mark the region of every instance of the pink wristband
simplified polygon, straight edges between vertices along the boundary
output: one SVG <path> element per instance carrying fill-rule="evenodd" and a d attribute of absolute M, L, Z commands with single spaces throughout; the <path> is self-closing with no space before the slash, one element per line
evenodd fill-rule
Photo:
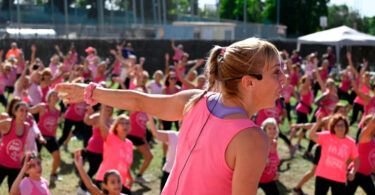
<path fill-rule="evenodd" d="M 86 103 L 92 106 L 96 105 L 99 102 L 97 102 L 92 99 L 92 95 L 94 90 L 97 86 L 97 84 L 92 82 L 91 81 L 87 87 L 85 87 L 84 92 L 84 99 Z"/>

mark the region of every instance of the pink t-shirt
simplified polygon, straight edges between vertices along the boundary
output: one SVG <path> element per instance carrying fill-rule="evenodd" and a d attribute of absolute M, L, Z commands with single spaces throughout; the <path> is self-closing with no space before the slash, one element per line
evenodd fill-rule
<path fill-rule="evenodd" d="M 305 104 L 311 107 L 312 103 L 314 99 L 314 95 L 312 91 L 310 90 L 308 93 L 304 94 L 301 96 L 301 100 L 299 101 L 301 101 Z M 296 107 L 296 110 L 300 112 L 305 114 L 309 114 L 309 110 L 306 106 L 299 102 Z"/>
<path fill-rule="evenodd" d="M 104 153 L 103 152 L 103 145 L 104 141 L 102 137 L 100 128 L 98 127 L 93 127 L 92 130 L 92 135 L 89 140 L 86 149 L 90 152 L 100 154 Z"/>
<path fill-rule="evenodd" d="M 68 106 L 67 110 L 64 115 L 65 118 L 68 119 L 75 121 L 83 121 L 85 113 L 86 113 L 86 109 L 87 105 L 85 102 L 80 102 L 82 103 L 70 104 L 69 107 Z"/>
<path fill-rule="evenodd" d="M 370 89 L 365 85 L 363 85 L 359 90 L 366 94 L 370 94 Z M 364 105 L 364 101 L 358 96 L 356 96 L 355 100 L 354 98 L 354 103 L 361 104 L 359 105 Z"/>
<path fill-rule="evenodd" d="M 2 73 L 0 73 L 0 95 L 3 95 L 5 91 L 6 83 L 6 78 L 4 74 Z"/>
<path fill-rule="evenodd" d="M 322 132 L 318 133 L 319 139 L 319 143 L 322 147 L 320 160 L 317 166 L 316 172 L 316 176 L 331 180 L 336 182 L 345 183 L 347 179 L 347 168 L 346 163 L 349 158 L 354 159 L 358 157 L 358 153 L 357 148 L 353 139 L 348 136 L 342 139 L 336 137 L 336 135 L 329 132 Z"/>
<path fill-rule="evenodd" d="M 17 78 L 16 68 L 15 70 L 14 66 L 6 77 L 6 86 L 12 87 L 12 85 L 13 87 Z"/>
<path fill-rule="evenodd" d="M 48 109 L 48 104 L 45 104 L 45 112 L 40 118 L 38 124 L 38 126 L 43 136 L 48 136 L 52 137 L 56 136 L 56 131 L 58 123 L 58 119 L 60 111 L 57 108 L 55 112 L 55 113 L 50 112 L 49 107 Z"/>
<path fill-rule="evenodd" d="M 186 113 L 180 131 L 175 162 L 166 184 L 162 193 L 163 195 L 176 194 L 199 194 L 226 195 L 232 193 L 232 183 L 233 171 L 226 163 L 225 155 L 227 147 L 235 135 L 246 128 L 252 127 L 256 126 L 253 121 L 246 119 L 220 119 L 211 114 L 207 124 L 206 120 L 210 112 L 207 107 L 207 100 L 208 96 L 205 96 L 191 109 Z M 192 147 L 196 144 L 195 148 L 191 154 Z M 200 133 L 204 123 L 205 126 L 201 134 Z M 185 163 L 189 155 L 188 163 Z M 198 140 L 199 133 L 200 136 Z M 175 193 L 177 188 L 177 193 Z"/>
<path fill-rule="evenodd" d="M 127 187 L 127 177 L 128 171 L 133 161 L 133 144 L 130 140 L 126 139 L 125 141 L 120 140 L 116 135 L 111 132 L 109 132 L 107 137 L 104 141 L 103 156 L 103 160 L 101 164 L 97 173 L 96 180 L 100 181 L 104 181 L 104 174 L 109 170 L 113 169 L 117 170 L 120 174 L 122 180 L 123 186 Z"/>
<path fill-rule="evenodd" d="M 131 129 L 129 133 L 127 134 L 130 135 L 135 136 L 140 138 L 144 138 L 145 136 L 147 125 L 148 118 L 146 113 L 142 112 L 136 112 L 131 114 L 130 115 L 130 121 Z"/>
<path fill-rule="evenodd" d="M 370 175 L 375 167 L 375 139 L 373 138 L 370 142 L 364 143 L 359 143 L 358 146 L 358 151 L 360 160 L 360 164 L 358 169 L 357 172 L 366 175 Z"/>
<path fill-rule="evenodd" d="M 24 132 L 22 136 L 17 136 L 15 130 L 15 123 L 13 119 L 11 123 L 11 128 L 9 132 L 7 134 L 3 134 L 2 137 L 0 148 L 0 165 L 1 165 L 8 168 L 21 169 L 21 160 L 23 156 L 25 141 L 26 143 L 26 139 L 28 132 L 28 130 L 26 126 L 24 126 Z"/>
<path fill-rule="evenodd" d="M 294 89 L 292 85 L 288 85 L 290 86 L 284 86 L 281 91 L 281 95 L 284 99 L 285 104 L 286 103 L 289 103 L 292 95 L 293 95 Z"/>
<path fill-rule="evenodd" d="M 26 177 L 22 179 L 19 186 L 20 194 L 21 195 L 50 195 L 50 192 L 48 186 L 48 181 L 43 178 L 42 177 L 39 181 L 28 178 L 30 177 Z"/>
<path fill-rule="evenodd" d="M 267 165 L 266 166 L 260 179 L 260 183 L 267 183 L 273 181 L 278 170 L 278 166 L 280 163 L 280 159 L 277 152 L 277 140 L 276 143 L 272 144 L 273 147 L 276 152 L 269 152 Z"/>

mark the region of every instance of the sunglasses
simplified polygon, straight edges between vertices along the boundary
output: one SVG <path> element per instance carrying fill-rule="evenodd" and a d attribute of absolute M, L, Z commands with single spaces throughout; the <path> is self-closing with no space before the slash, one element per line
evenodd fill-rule
<path fill-rule="evenodd" d="M 178 78 L 174 77 L 169 77 L 170 80 L 176 80 Z"/>

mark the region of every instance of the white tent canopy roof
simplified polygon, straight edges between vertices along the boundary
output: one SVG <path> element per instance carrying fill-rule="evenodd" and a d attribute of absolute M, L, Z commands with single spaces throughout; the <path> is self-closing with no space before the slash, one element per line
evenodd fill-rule
<path fill-rule="evenodd" d="M 348 27 L 346 25 L 334 28 L 319 32 L 313 33 L 308 35 L 302 36 L 297 39 L 297 50 L 299 51 L 302 44 L 312 44 L 331 45 L 335 46 L 336 50 L 336 59 L 338 63 L 340 58 L 340 47 L 345 46 L 375 46 L 375 36 L 369 35 L 358 31 Z"/>
<path fill-rule="evenodd" d="M 368 46 L 375 46 L 375 36 L 372 36 L 358 31 L 353 29 L 346 26 L 339 26 L 341 27 L 334 28 L 319 32 L 313 33 L 308 35 L 302 36 L 298 38 L 298 44 L 313 44 L 334 45 L 343 46 L 347 45 Z"/>

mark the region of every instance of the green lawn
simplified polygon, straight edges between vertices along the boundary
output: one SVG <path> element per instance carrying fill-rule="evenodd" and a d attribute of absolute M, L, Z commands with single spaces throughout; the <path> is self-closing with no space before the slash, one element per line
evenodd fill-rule
<path fill-rule="evenodd" d="M 291 194 L 291 190 L 298 182 L 307 171 L 311 169 L 312 163 L 302 158 L 303 152 L 305 151 L 298 151 L 293 159 L 289 159 L 289 151 L 285 143 L 279 138 L 278 152 L 281 159 L 280 172 L 280 183 L 279 188 L 282 193 L 280 194 Z M 74 171 L 73 156 L 72 152 L 77 149 L 82 147 L 82 142 L 73 138 L 69 144 L 70 152 L 68 153 L 62 150 L 61 151 L 62 161 L 59 173 L 63 180 L 50 187 L 51 193 L 54 194 L 76 194 L 76 192 L 78 181 L 78 177 Z M 152 182 L 143 186 L 136 184 L 130 189 L 136 194 L 159 194 L 159 184 L 161 173 L 161 143 L 158 142 L 157 144 L 153 146 L 152 151 L 154 158 L 150 166 L 144 176 Z M 42 162 L 43 166 L 43 177 L 48 180 L 52 161 L 52 157 L 45 148 L 41 153 L 43 160 Z M 140 153 L 134 150 L 134 162 L 132 167 L 133 175 L 140 166 L 142 161 Z M 314 179 L 312 179 L 302 188 L 308 194 L 314 194 Z M 4 180 L 0 188 L 0 194 L 8 194 L 6 181 Z M 286 121 L 280 128 L 282 132 L 287 133 L 289 129 Z M 356 126 L 352 126 L 350 133 L 350 136 L 355 137 L 356 130 Z M 307 149 L 308 140 L 303 139 L 302 144 Z M 356 194 L 365 194 L 359 187 Z M 58 138 L 61 133 L 61 128 L 58 131 Z M 258 194 L 263 194 L 261 189 Z M 4 109 L 0 106 L 0 112 Z M 291 105 L 295 105 L 293 101 Z M 293 139 L 294 143 L 297 141 Z M 295 122 L 295 117 L 293 119 Z"/>

